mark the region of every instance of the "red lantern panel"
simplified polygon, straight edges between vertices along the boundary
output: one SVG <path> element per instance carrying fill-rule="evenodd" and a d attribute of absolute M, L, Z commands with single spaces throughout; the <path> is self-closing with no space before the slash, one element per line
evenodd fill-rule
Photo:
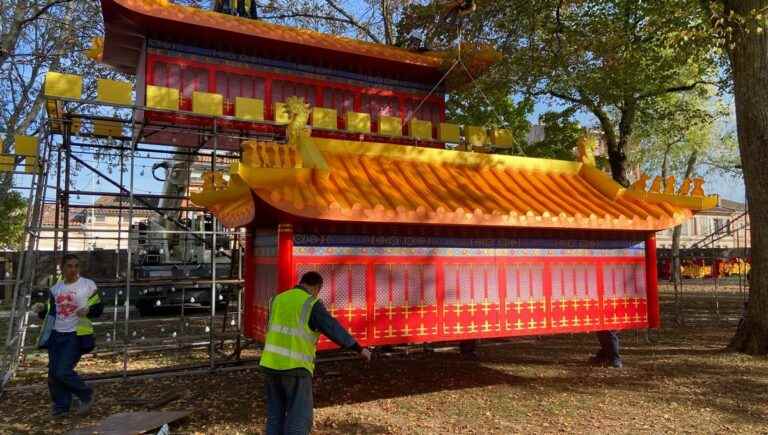
<path fill-rule="evenodd" d="M 647 328 L 648 324 L 644 247 L 638 242 L 605 241 L 515 240 L 516 247 L 492 248 L 458 247 L 403 247 L 391 245 L 404 240 L 394 237 L 374 240 L 373 236 L 329 236 L 296 234 L 289 265 L 294 280 L 310 270 L 319 272 L 325 281 L 319 296 L 326 308 L 363 345 L 389 345 L 594 331 L 613 329 Z M 263 339 L 267 318 L 267 301 L 277 290 L 278 256 L 259 255 L 251 258 L 254 274 L 252 314 L 247 320 L 246 332 L 258 339 Z M 323 336 L 318 343 L 320 349 L 334 348 L 335 344 Z M 388 246 L 359 246 L 372 241 L 387 242 Z M 429 238 L 406 240 L 412 243 L 431 243 Z M 329 245 L 333 242 L 359 245 Z M 254 253 L 265 254 L 256 247 Z M 267 244 L 276 242 L 273 236 Z"/>

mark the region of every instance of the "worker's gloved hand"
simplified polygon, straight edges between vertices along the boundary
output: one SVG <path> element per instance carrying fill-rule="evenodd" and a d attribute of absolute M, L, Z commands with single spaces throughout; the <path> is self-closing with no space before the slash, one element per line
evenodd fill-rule
<path fill-rule="evenodd" d="M 87 316 L 89 311 L 89 307 L 85 306 L 87 307 L 83 307 L 77 310 L 75 313 L 78 317 L 85 317 Z"/>
<path fill-rule="evenodd" d="M 362 348 L 362 349 L 359 354 L 361 358 L 362 358 L 366 360 L 366 362 L 370 362 L 371 360 L 372 355 L 371 352 L 368 348 Z"/>
<path fill-rule="evenodd" d="M 31 306 L 31 311 L 37 313 L 38 313 L 42 312 L 45 308 L 45 304 L 38 302 Z"/>

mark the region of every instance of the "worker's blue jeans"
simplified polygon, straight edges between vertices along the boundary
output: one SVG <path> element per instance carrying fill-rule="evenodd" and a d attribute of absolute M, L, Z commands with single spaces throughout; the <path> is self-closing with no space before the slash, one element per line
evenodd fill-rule
<path fill-rule="evenodd" d="M 597 354 L 597 357 L 608 362 L 612 362 L 615 360 L 621 361 L 619 349 L 619 339 L 617 331 L 598 331 L 596 334 L 601 347 Z"/>
<path fill-rule="evenodd" d="M 67 333 L 52 331 L 47 347 L 49 359 L 48 382 L 50 394 L 54 404 L 53 409 L 55 413 L 68 412 L 71 405 L 72 395 L 78 397 L 81 402 L 87 402 L 91 400 L 93 392 L 85 383 L 74 370 L 81 357 L 80 341 L 75 332 Z"/>
<path fill-rule="evenodd" d="M 312 376 L 281 375 L 272 373 L 265 373 L 265 382 L 267 410 L 266 435 L 305 435 L 310 433 L 312 427 L 313 409 Z"/>

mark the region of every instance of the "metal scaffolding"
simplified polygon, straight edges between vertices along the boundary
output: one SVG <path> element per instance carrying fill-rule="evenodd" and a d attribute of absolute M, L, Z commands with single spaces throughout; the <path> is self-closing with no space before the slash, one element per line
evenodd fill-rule
<path fill-rule="evenodd" d="M 677 266 L 670 251 L 668 258 L 670 262 L 670 280 L 674 289 L 674 321 L 680 326 L 692 320 L 686 313 L 691 310 L 683 299 L 690 298 L 695 288 L 703 288 L 709 294 L 706 310 L 711 317 L 717 322 L 738 320 L 722 318 L 721 303 L 725 300 L 732 302 L 736 296 L 743 304 L 747 302 L 749 293 L 748 270 L 751 256 L 750 241 L 750 223 L 748 209 L 741 212 L 699 239 L 688 248 L 679 250 L 679 274 L 676 275 L 672 269 Z M 738 261 L 726 276 L 721 270 L 721 263 L 728 263 L 734 260 Z M 718 248 L 717 244 L 727 238 L 732 238 L 734 246 L 730 248 Z M 727 291 L 725 287 L 737 287 L 737 293 Z"/>
<path fill-rule="evenodd" d="M 225 171 L 233 160 L 239 159 L 240 150 L 232 146 L 248 139 L 284 140 L 273 133 L 226 129 L 218 127 L 228 119 L 181 112 L 174 113 L 203 121 L 196 125 L 185 126 L 167 122 L 147 120 L 145 107 L 55 98 L 48 101 L 42 137 L 41 169 L 34 175 L 28 190 L 30 207 L 27 215 L 25 249 L 20 254 L 15 279 L 3 282 L 13 285 L 13 299 L 2 362 L 2 388 L 11 380 L 27 353 L 37 348 L 29 337 L 39 330 L 40 323 L 30 310 L 34 295 L 47 291 L 50 284 L 40 266 L 41 257 L 40 244 L 52 242 L 53 257 L 58 258 L 73 251 L 73 241 L 111 242 L 114 246 L 114 271 L 109 277 L 95 280 L 100 289 L 108 290 L 108 309 L 95 326 L 98 353 L 122 353 L 122 368 L 117 376 L 127 377 L 131 372 L 130 357 L 137 352 L 197 347 L 207 349 L 209 370 L 239 360 L 243 342 L 241 327 L 243 294 L 243 254 L 246 234 L 244 229 L 228 229 L 221 226 L 214 215 L 189 203 L 193 172 L 202 170 Z M 185 263 L 183 276 L 154 276 L 152 265 L 139 258 L 140 237 L 151 239 L 156 236 L 183 239 L 184 250 L 197 243 L 203 253 L 195 263 Z M 182 195 L 137 192 L 137 180 L 145 175 L 144 161 L 164 161 L 170 178 L 170 169 L 179 164 L 187 176 Z M 158 288 L 181 293 L 180 315 L 165 318 L 136 317 L 137 304 Z M 117 214 L 117 228 L 99 228 L 71 225 L 79 211 L 81 217 L 99 210 Z M 154 140 L 157 131 L 164 138 L 177 134 L 197 138 L 197 146 L 184 148 Z M 210 289 L 208 313 L 191 312 L 196 302 L 188 293 L 200 294 L 200 289 Z M 97 186 L 77 189 L 75 179 L 84 172 L 95 178 Z M 154 219 L 167 225 L 162 229 L 137 229 L 138 219 Z M 98 125 L 120 125 L 120 136 L 98 135 Z M 109 168 L 117 170 L 117 177 L 105 172 L 97 162 L 110 159 Z M 176 200 L 178 205 L 166 208 L 157 201 Z M 209 270 L 205 275 L 191 275 L 189 269 Z M 225 343 L 233 349 L 230 353 L 221 352 Z M 95 198 L 113 198 L 109 204 Z M 78 201 L 79 198 L 93 199 L 92 203 Z M 112 111 L 115 116 L 103 116 Z"/>

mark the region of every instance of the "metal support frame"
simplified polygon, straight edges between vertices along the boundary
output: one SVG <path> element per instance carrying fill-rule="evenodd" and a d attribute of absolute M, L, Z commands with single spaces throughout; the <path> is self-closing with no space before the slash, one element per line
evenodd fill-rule
<path fill-rule="evenodd" d="M 63 206 L 63 226 L 65 230 L 63 237 L 63 242 L 62 247 L 63 255 L 67 255 L 68 251 L 69 234 L 67 230 L 69 229 L 69 193 L 71 185 L 70 174 L 71 169 L 70 162 L 71 158 L 70 145 L 70 135 L 72 122 L 70 117 L 65 115 L 63 126 L 63 132 L 64 130 L 62 149 L 65 155 L 64 181 L 62 202 Z"/>
<path fill-rule="evenodd" d="M 42 129 L 42 158 L 38 169 L 32 175 L 29 192 L 27 215 L 25 221 L 25 243 L 26 249 L 20 253 L 16 271 L 16 278 L 14 284 L 11 311 L 9 315 L 7 336 L 5 342 L 5 348 L 0 354 L 0 394 L 1 396 L 6 386 L 12 379 L 24 354 L 24 349 L 29 321 L 30 293 L 30 288 L 35 276 L 39 229 L 43 213 L 44 199 L 50 167 L 52 152 L 52 146 L 48 130 L 44 125 Z"/>
<path fill-rule="evenodd" d="M 211 371 L 215 369 L 214 338 L 214 325 L 216 313 L 216 308 L 217 300 L 216 296 L 217 290 L 216 276 L 217 268 L 216 264 L 217 248 L 217 240 L 216 236 L 218 231 L 216 216 L 211 214 L 212 229 L 211 263 L 211 275 L 212 273 L 211 296 L 210 326 L 209 328 L 210 334 L 209 338 L 210 342 L 209 352 L 210 366 Z M 216 156 L 218 144 L 217 127 L 216 119 L 213 120 L 213 152 L 211 158 L 211 170 L 213 173 L 216 169 Z"/>
<path fill-rule="evenodd" d="M 135 152 L 131 151 L 131 184 L 130 189 L 127 189 L 110 178 L 97 169 L 78 157 L 74 156 L 69 157 L 73 159 L 120 190 L 121 192 L 129 195 L 129 213 L 131 223 L 133 221 L 133 212 L 136 208 L 134 199 L 140 201 L 147 209 L 155 212 L 165 219 L 170 220 L 176 225 L 186 231 L 190 232 L 191 235 L 203 243 L 207 243 L 204 237 L 200 237 L 184 224 L 177 219 L 168 217 L 164 212 L 164 210 L 152 204 L 144 198 L 133 194 L 134 189 L 133 185 Z M 68 217 L 68 205 L 66 208 L 65 218 Z M 113 208 L 109 206 L 99 206 L 102 208 Z M 65 231 L 69 226 L 65 224 Z M 171 210 L 179 210 L 175 208 Z"/>
<path fill-rule="evenodd" d="M 186 206 L 163 208 L 150 203 L 148 198 L 189 199 L 189 190 L 182 197 L 136 194 L 136 159 L 141 159 L 139 153 L 151 153 L 158 159 L 185 159 L 191 169 L 196 156 L 210 156 L 210 170 L 221 170 L 223 164 L 235 158 L 228 152 L 219 153 L 219 136 L 238 139 L 263 138 L 263 134 L 246 135 L 242 133 L 220 132 L 216 120 L 209 128 L 169 126 L 174 132 L 198 134 L 203 139 L 197 149 L 158 149 L 141 146 L 141 130 L 160 127 L 143 122 L 140 129 L 132 129 L 129 137 L 110 138 L 105 142 L 90 134 L 71 131 L 71 125 L 83 119 L 124 122 L 120 117 L 96 116 L 68 111 L 67 105 L 62 105 L 64 111 L 57 119 L 49 118 L 46 122 L 64 127 L 46 137 L 48 162 L 54 157 L 56 165 L 43 165 L 45 172 L 38 175 L 36 188 L 28 190 L 37 200 L 35 220 L 31 216 L 26 228 L 36 236 L 28 239 L 28 249 L 22 255 L 24 259 L 18 269 L 19 278 L 14 282 L 19 294 L 14 296 L 14 308 L 27 307 L 37 278 L 35 267 L 30 267 L 40 240 L 53 239 L 55 254 L 73 251 L 72 241 L 77 239 L 76 232 L 90 234 L 114 233 L 117 242 L 114 283 L 98 282 L 104 286 L 120 285 L 113 299 L 115 309 L 107 322 L 96 322 L 102 327 L 112 343 L 99 343 L 122 353 L 122 368 L 119 372 L 123 379 L 128 379 L 131 355 L 138 351 L 158 349 L 158 343 L 165 349 L 187 349 L 189 344 L 199 343 L 201 336 L 186 327 L 187 322 L 202 319 L 197 315 L 190 316 L 185 307 L 187 286 L 211 285 L 211 307 L 207 318 L 206 345 L 209 353 L 208 370 L 215 370 L 222 362 L 217 357 L 215 341 L 221 338 L 223 344 L 237 342 L 234 358 L 239 359 L 242 311 L 243 255 L 231 255 L 227 252 L 216 252 L 220 234 L 230 235 L 234 249 L 242 249 L 242 231 L 231 231 L 218 228 L 218 221 L 213 217 L 213 231 L 196 231 L 165 212 L 177 211 L 184 217 L 190 213 L 200 213 L 202 208 Z M 132 268 L 133 256 L 130 248 L 135 236 L 130 229 L 138 210 L 149 210 L 175 224 L 175 230 L 150 232 L 184 234 L 194 237 L 210 249 L 211 277 L 175 280 L 156 278 L 135 280 Z M 164 285 L 182 285 L 182 312 L 179 319 L 181 335 L 140 341 L 132 336 L 133 324 L 144 325 L 157 321 L 132 318 L 133 293 L 137 290 Z M 79 228 L 70 225 L 72 210 L 85 208 L 118 210 L 118 228 L 114 230 Z M 118 158 L 119 181 L 114 179 L 87 162 L 82 156 L 91 153 L 93 149 L 114 152 Z M 73 184 L 76 165 L 90 171 L 119 192 L 102 192 L 80 189 Z M 230 320 L 230 312 L 217 313 L 216 305 L 221 285 L 236 285 L 230 305 L 237 305 L 237 311 Z M 20 358 L 34 347 L 24 346 L 23 339 L 29 324 L 25 323 L 17 328 L 10 328 L 6 344 L 12 341 L 18 345 L 16 355 Z M 110 196 L 119 198 L 117 206 L 99 204 L 85 205 L 72 203 L 73 195 Z M 219 277 L 216 260 L 224 256 L 238 262 L 231 267 L 233 278 Z M 53 205 L 54 224 L 42 225 L 42 207 L 47 204 Z M 215 330 L 215 321 L 223 314 L 222 334 Z M 236 325 L 236 331 L 224 331 L 231 319 Z M 59 138 L 58 150 L 51 146 L 53 138 Z M 47 199 L 48 187 L 55 196 L 54 201 Z M 4 384 L 11 379 L 13 372 L 9 372 Z M 51 233 L 53 237 L 41 236 L 41 232 Z M 125 248 L 127 254 L 123 261 L 121 253 Z M 166 344 L 170 340 L 175 344 L 169 348 Z M 135 112 L 135 107 L 125 107 Z M 24 311 L 25 320 L 29 315 Z"/>

